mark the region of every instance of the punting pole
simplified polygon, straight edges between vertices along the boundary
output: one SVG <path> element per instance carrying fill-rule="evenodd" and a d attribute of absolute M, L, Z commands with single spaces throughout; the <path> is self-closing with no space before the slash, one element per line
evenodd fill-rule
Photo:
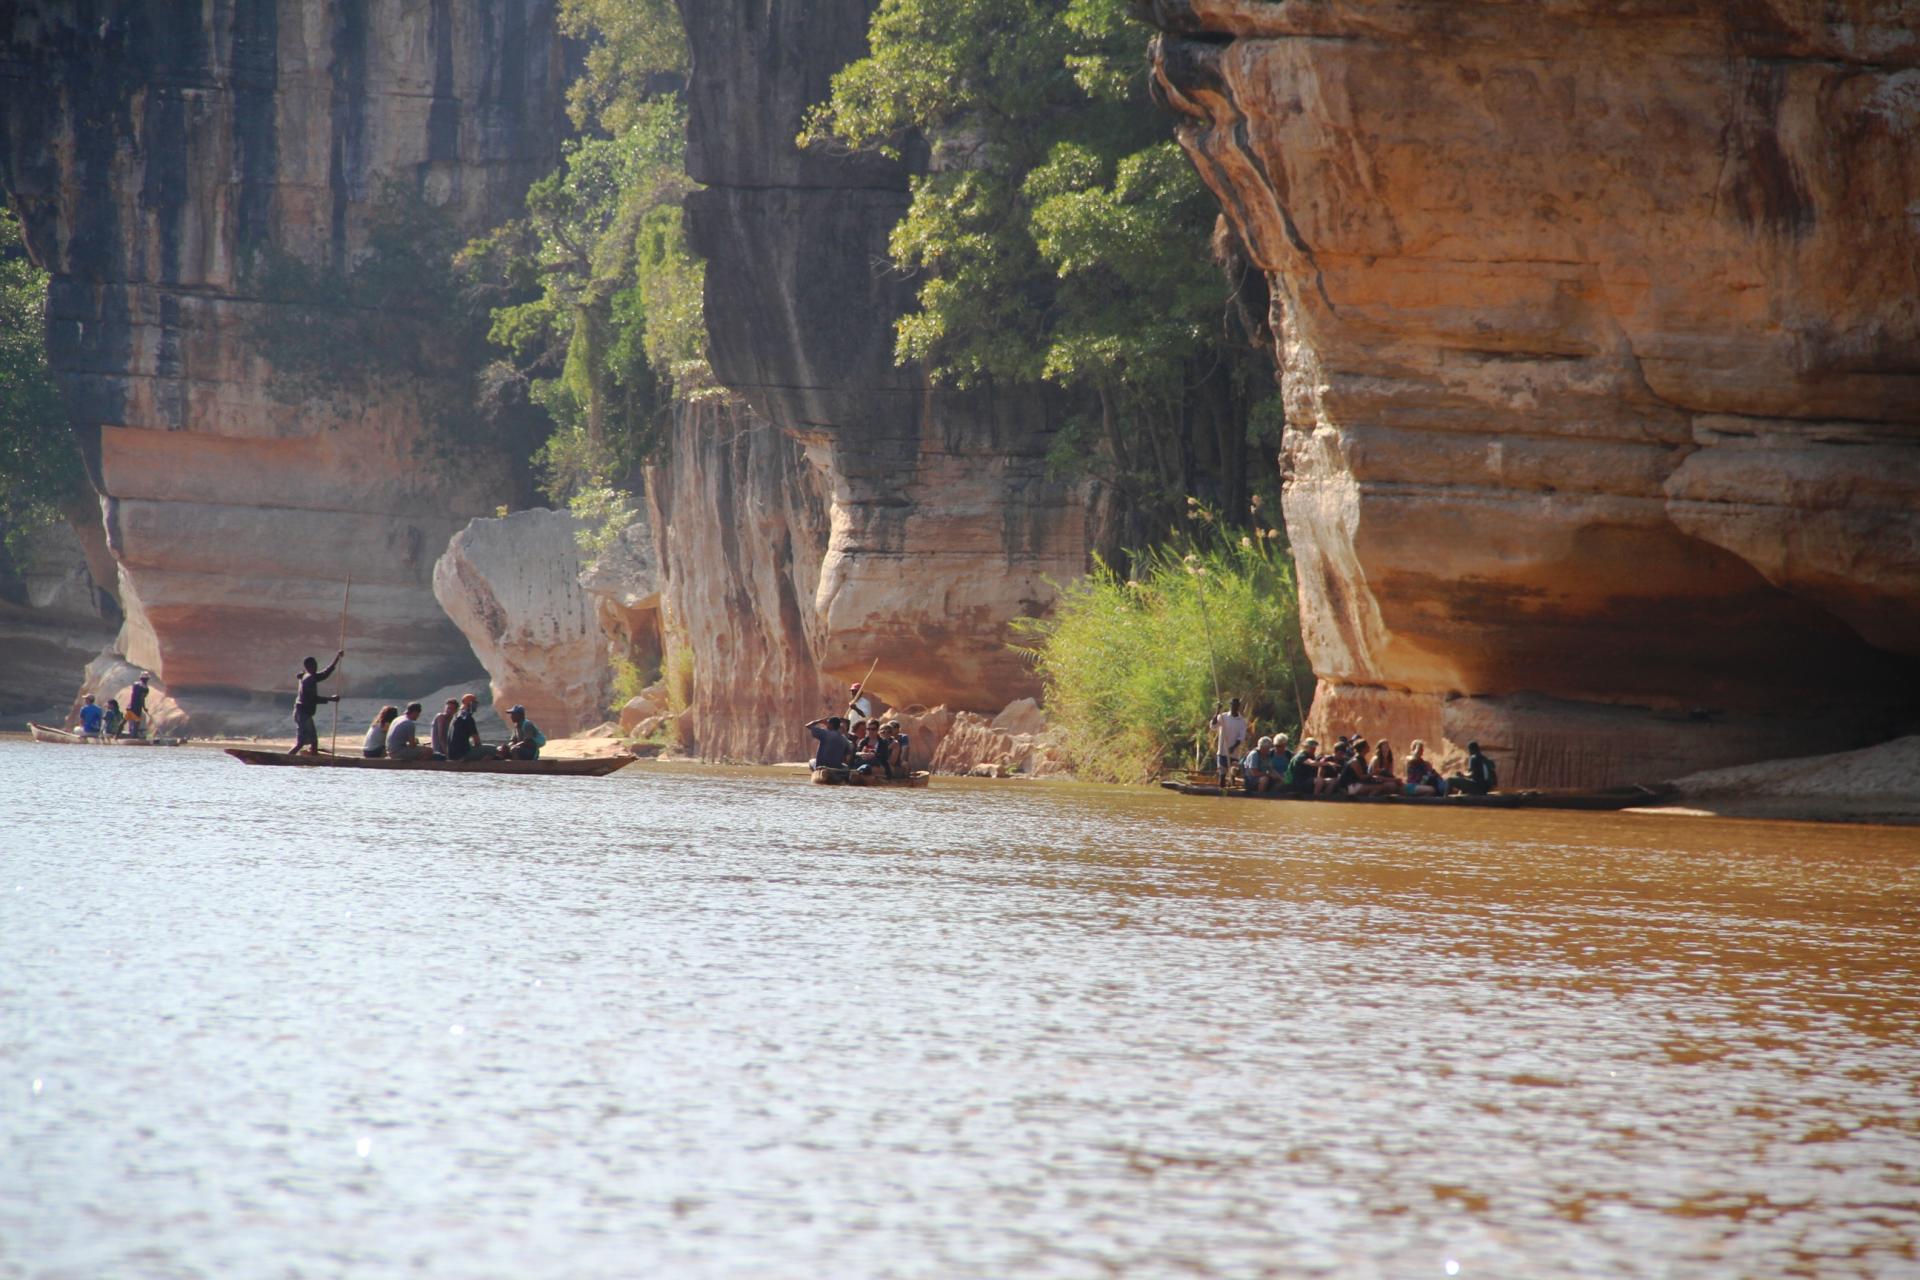
<path fill-rule="evenodd" d="M 340 627 L 339 648 L 343 655 L 340 660 L 344 660 L 347 621 L 351 590 L 351 573 L 349 569 L 346 579 Z M 330 754 L 337 754 L 337 739 L 339 704 L 338 692 L 344 689 L 344 679 L 337 689 L 334 705 L 332 735 Z"/>

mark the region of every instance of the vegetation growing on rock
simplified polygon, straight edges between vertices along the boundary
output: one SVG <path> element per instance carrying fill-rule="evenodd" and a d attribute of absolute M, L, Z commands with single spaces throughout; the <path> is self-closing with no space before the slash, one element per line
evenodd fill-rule
<path fill-rule="evenodd" d="M 31 530 L 54 522 L 84 490 L 84 478 L 61 398 L 46 363 L 44 314 L 49 277 L 27 258 L 17 219 L 0 204 L 0 530 L 10 547 Z"/>

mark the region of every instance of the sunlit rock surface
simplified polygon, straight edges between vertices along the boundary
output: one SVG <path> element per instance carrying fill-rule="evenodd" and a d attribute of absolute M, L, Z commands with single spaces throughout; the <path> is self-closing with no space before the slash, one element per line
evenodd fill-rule
<path fill-rule="evenodd" d="M 271 308 L 248 290 L 247 269 L 270 247 L 316 264 L 348 265 L 362 252 L 373 208 L 388 182 L 444 211 L 459 229 L 476 232 L 512 215 L 528 183 L 555 163 L 562 132 L 563 57 L 547 0 L 455 0 L 429 5 L 312 0 L 154 5 L 92 2 L 12 5 L 0 23 L 0 183 L 21 215 L 32 254 L 52 272 L 47 344 L 104 503 L 127 619 L 119 646 L 132 662 L 160 673 L 185 707 L 279 690 L 300 654 L 336 647 L 345 578 L 354 575 L 348 647 L 395 687 L 432 688 L 472 669 L 472 657 L 428 590 L 432 565 L 454 530 L 514 495 L 504 456 L 459 424 L 438 426 L 409 395 L 378 388 L 289 403 L 254 340 Z"/>
<path fill-rule="evenodd" d="M 1061 423 L 1059 406 L 1035 392 L 958 394 L 930 388 L 919 370 L 895 366 L 893 322 L 912 302 L 913 283 L 888 268 L 887 235 L 907 207 L 908 166 L 875 156 L 800 151 L 794 144 L 806 108 L 825 99 L 832 72 L 865 52 L 866 0 L 784 0 L 760 5 L 683 2 L 692 53 L 689 168 L 703 187 L 688 203 L 691 242 L 708 259 L 706 314 L 716 375 L 743 396 L 759 419 L 803 442 L 807 479 L 781 482 L 810 489 L 822 515 L 824 542 L 799 529 L 790 547 L 814 561 L 779 573 L 810 591 L 791 603 L 806 616 L 755 615 L 749 623 L 784 653 L 805 632 L 818 670 L 841 684 L 858 678 L 880 657 L 889 700 L 991 711 L 1038 687 L 1030 668 L 1008 649 L 1007 620 L 1043 610 L 1055 596 L 1051 583 L 1079 576 L 1107 516 L 1088 486 L 1049 477 L 1046 452 Z M 696 708 L 715 720 L 739 716 L 742 696 L 707 684 L 702 672 Z"/>
<path fill-rule="evenodd" d="M 1782 3 L 1458 4 L 1157 0 L 1156 84 L 1193 159 L 1269 280 L 1288 415 L 1286 521 L 1300 563 L 1306 643 L 1322 682 L 1312 727 L 1488 746 L 1511 784 L 1599 784 L 1871 741 L 1913 714 L 1920 641 L 1920 156 L 1920 4 L 1885 0 L 1828 9 Z"/>
<path fill-rule="evenodd" d="M 495 710 L 501 714 L 518 703 L 549 736 L 568 735 L 605 721 L 611 688 L 607 639 L 596 616 L 593 600 L 581 586 L 580 521 L 567 512 L 533 508 L 501 518 L 478 518 L 454 536 L 433 570 L 433 592 L 489 673 Z"/>

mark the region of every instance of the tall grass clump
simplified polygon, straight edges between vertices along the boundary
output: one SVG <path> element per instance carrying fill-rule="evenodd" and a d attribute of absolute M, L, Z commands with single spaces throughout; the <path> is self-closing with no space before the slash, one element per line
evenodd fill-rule
<path fill-rule="evenodd" d="M 1282 732 L 1294 735 L 1313 694 L 1313 677 L 1300 640 L 1297 595 L 1291 558 L 1278 531 L 1258 529 L 1246 534 L 1218 528 L 1210 512 L 1194 504 L 1197 533 L 1175 543 L 1134 555 L 1127 577 L 1097 557 L 1091 573 L 1064 589 L 1050 616 L 1015 623 L 1044 685 L 1046 709 L 1080 778 L 1135 783 L 1191 764 L 1201 752 L 1211 762 L 1206 726 L 1215 708 L 1238 696 L 1256 734 Z"/>

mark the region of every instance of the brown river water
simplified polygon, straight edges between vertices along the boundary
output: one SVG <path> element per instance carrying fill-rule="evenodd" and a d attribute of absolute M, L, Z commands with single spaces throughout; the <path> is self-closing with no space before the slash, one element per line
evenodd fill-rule
<path fill-rule="evenodd" d="M 793 772 L 636 765 L 606 780 L 461 778 L 251 770 L 208 750 L 115 751 L 0 743 L 0 1277 L 1060 1276 L 1619 1277 L 1920 1276 L 1920 832 L 1622 815 L 1419 811 L 1189 799 L 1149 790 L 945 780 L 919 793 L 812 788 Z"/>

